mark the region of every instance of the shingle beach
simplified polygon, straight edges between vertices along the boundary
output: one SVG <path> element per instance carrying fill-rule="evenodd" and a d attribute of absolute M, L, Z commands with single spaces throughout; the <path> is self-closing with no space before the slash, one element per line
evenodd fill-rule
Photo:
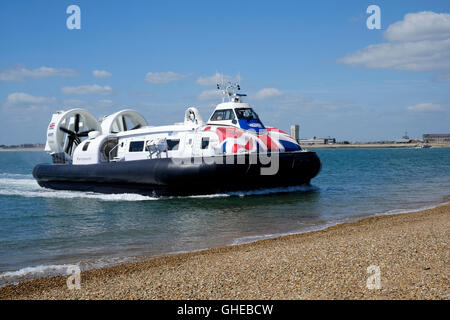
<path fill-rule="evenodd" d="M 148 257 L 141 261 L 81 272 L 81 289 L 69 290 L 66 284 L 67 276 L 42 278 L 10 286 L 0 288 L 0 299 L 450 299 L 450 251 L 449 247 L 450 231 L 450 204 L 432 209 L 397 215 L 379 216 L 334 226 L 323 230 L 259 241 L 254 243 L 159 257 Z M 370 265 L 379 270 L 381 289 L 368 289 L 367 280 L 375 273 L 367 271 Z"/>

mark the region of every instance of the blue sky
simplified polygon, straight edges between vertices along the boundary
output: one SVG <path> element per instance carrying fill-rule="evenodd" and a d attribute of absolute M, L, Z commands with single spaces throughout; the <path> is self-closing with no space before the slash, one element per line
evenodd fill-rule
<path fill-rule="evenodd" d="M 107 115 L 125 107 L 133 108 L 141 112 L 152 126 L 182 121 L 185 108 L 197 105 L 205 120 L 220 100 L 214 93 L 214 74 L 219 73 L 232 80 L 241 75 L 241 87 L 265 124 L 288 130 L 290 124 L 299 124 L 301 137 L 332 136 L 339 140 L 362 141 L 400 138 L 406 129 L 411 137 L 420 137 L 424 133 L 450 133 L 450 1 L 232 1 L 43 1 L 1 1 L 0 9 L 0 144 L 12 144 L 28 142 L 45 142 L 46 128 L 54 111 L 76 107 L 86 108 L 97 116 Z M 66 7 L 76 3 L 81 9 L 81 30 L 69 30 L 66 26 Z M 381 8 L 381 30 L 369 30 L 366 26 L 366 8 L 373 3 Z"/>

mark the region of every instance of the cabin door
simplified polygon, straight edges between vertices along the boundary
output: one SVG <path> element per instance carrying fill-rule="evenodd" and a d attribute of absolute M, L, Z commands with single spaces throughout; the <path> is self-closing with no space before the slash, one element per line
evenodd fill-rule
<path fill-rule="evenodd" d="M 184 152 L 184 156 L 187 157 L 191 157 L 193 156 L 194 142 L 194 135 L 190 133 L 189 133 L 185 135 Z"/>
<path fill-rule="evenodd" d="M 194 135 L 193 144 L 193 156 L 198 157 L 198 156 L 202 156 L 201 141 L 201 135 Z"/>
<path fill-rule="evenodd" d="M 186 133 L 185 146 L 185 156 L 187 156 L 196 157 L 201 156 L 201 136 L 197 134 L 188 133 L 187 135 Z"/>

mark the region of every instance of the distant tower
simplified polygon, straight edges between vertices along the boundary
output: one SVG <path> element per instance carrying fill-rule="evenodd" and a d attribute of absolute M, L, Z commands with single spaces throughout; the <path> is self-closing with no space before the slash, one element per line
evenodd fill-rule
<path fill-rule="evenodd" d="M 291 125 L 291 137 L 295 139 L 295 140 L 299 140 L 300 139 L 299 132 L 299 125 Z"/>

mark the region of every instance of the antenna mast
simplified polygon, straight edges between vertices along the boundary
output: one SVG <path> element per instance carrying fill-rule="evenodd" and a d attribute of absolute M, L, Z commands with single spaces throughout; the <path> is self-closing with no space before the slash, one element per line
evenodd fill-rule
<path fill-rule="evenodd" d="M 222 76 L 222 84 L 217 84 L 217 89 L 221 91 L 222 95 L 222 102 L 225 102 L 225 98 L 228 97 L 228 101 L 231 102 L 240 102 L 242 97 L 246 96 L 246 94 L 240 94 L 236 93 L 236 91 L 240 91 L 240 84 L 229 81 L 225 84 L 224 85 L 223 78 Z"/>

